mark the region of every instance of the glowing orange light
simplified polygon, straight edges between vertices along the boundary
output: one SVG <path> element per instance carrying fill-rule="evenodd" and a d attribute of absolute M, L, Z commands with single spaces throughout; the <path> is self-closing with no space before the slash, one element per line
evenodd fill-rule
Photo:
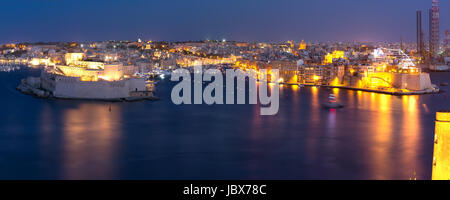
<path fill-rule="evenodd" d="M 332 86 L 339 86 L 340 85 L 338 77 L 336 77 L 331 83 Z"/>
<path fill-rule="evenodd" d="M 345 59 L 344 52 L 345 51 L 334 51 L 330 54 L 329 52 L 325 57 L 324 63 L 326 64 L 330 64 L 333 63 L 333 59 Z"/>
<path fill-rule="evenodd" d="M 305 50 L 306 49 L 306 45 L 304 41 L 302 40 L 300 44 L 299 45 L 299 49 L 297 50 Z"/>

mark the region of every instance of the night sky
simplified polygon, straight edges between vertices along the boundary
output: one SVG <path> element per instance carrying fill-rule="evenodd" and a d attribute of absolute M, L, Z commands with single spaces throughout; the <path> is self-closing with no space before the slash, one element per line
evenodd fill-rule
<path fill-rule="evenodd" d="M 431 0 L 0 0 L 1 4 L 0 9 L 1 26 L 0 31 L 0 43 L 17 42 L 62 41 L 136 40 L 140 38 L 146 40 L 151 39 L 157 41 L 165 40 L 172 41 L 200 40 L 207 39 L 222 39 L 244 41 L 284 41 L 288 39 L 312 41 L 398 41 L 401 35 L 405 41 L 415 41 L 415 10 L 423 10 L 424 28 L 427 34 L 427 9 L 431 7 Z M 441 1 L 441 35 L 450 28 L 449 1 Z"/>

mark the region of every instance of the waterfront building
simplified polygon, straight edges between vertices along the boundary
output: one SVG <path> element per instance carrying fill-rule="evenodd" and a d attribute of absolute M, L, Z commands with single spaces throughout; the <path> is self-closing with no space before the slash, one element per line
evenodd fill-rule
<path fill-rule="evenodd" d="M 326 54 L 331 58 L 325 59 L 325 63 L 331 62 L 333 64 L 306 64 L 299 67 L 298 75 L 299 79 L 299 84 L 310 85 L 326 85 L 338 87 L 343 87 L 359 89 L 365 89 L 383 92 L 410 93 L 414 93 L 435 92 L 437 87 L 432 85 L 429 74 L 421 72 L 420 68 L 416 67 L 413 60 L 399 49 L 389 49 L 374 49 L 373 53 L 369 56 L 370 60 L 359 63 L 348 64 L 346 57 L 337 60 L 333 58 L 333 54 Z"/>
<path fill-rule="evenodd" d="M 86 61 L 82 61 L 84 54 L 75 53 L 65 55 L 66 60 L 66 65 L 61 65 L 49 66 L 42 69 L 40 78 L 30 78 L 24 79 L 18 89 L 24 92 L 34 94 L 43 97 L 49 96 L 57 98 L 76 99 L 116 100 L 132 100 L 153 98 L 153 92 L 149 91 L 145 79 L 137 77 L 133 77 L 125 73 L 125 69 L 135 67 L 125 66 L 121 63 L 106 64 L 97 62 Z"/>
<path fill-rule="evenodd" d="M 345 67 L 344 65 L 331 64 L 326 66 L 318 65 L 305 65 L 299 66 L 298 77 L 298 83 L 305 85 L 330 85 L 334 84 L 339 86 L 344 77 L 344 73 Z"/>

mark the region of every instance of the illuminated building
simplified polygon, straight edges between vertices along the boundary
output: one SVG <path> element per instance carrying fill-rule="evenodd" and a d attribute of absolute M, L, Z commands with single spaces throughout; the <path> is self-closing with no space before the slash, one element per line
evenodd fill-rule
<path fill-rule="evenodd" d="M 106 62 L 114 62 L 118 61 L 118 57 L 120 57 L 116 54 L 110 53 L 109 54 L 105 54 L 103 58 L 103 61 Z"/>
<path fill-rule="evenodd" d="M 298 83 L 308 85 L 334 85 L 331 83 L 339 83 L 343 78 L 344 73 L 344 69 L 345 69 L 343 65 L 327 65 L 323 66 L 317 65 L 302 65 L 304 66 L 299 66 L 298 77 Z"/>
<path fill-rule="evenodd" d="M 194 67 L 197 62 L 201 62 L 204 65 L 210 65 L 229 64 L 234 64 L 241 57 L 239 57 L 232 55 L 229 57 L 219 57 L 215 58 L 203 57 L 191 55 L 187 55 L 176 59 L 176 64 L 177 64 L 183 67 Z"/>
<path fill-rule="evenodd" d="M 433 165 L 432 172 L 432 180 L 450 180 L 450 112 L 446 111 L 441 111 L 436 114 L 435 134 L 434 145 Z"/>
<path fill-rule="evenodd" d="M 117 81 L 122 79 L 124 75 L 123 72 L 123 64 L 105 64 L 97 62 L 82 61 L 78 61 L 74 63 L 80 63 L 80 65 L 73 66 L 61 65 L 56 65 L 54 69 L 50 73 L 58 74 L 63 76 L 72 77 L 77 77 L 81 79 L 79 80 L 86 81 L 97 81 L 100 79 L 108 81 Z"/>
<path fill-rule="evenodd" d="M 299 67 L 298 75 L 300 84 L 315 85 L 327 85 L 345 87 L 359 89 L 368 89 L 383 92 L 391 92 L 412 93 L 435 92 L 439 89 L 434 88 L 432 84 L 428 73 L 422 73 L 420 69 L 416 67 L 413 60 L 400 49 L 395 49 L 377 48 L 371 54 L 371 63 L 363 65 L 347 65 L 343 66 L 343 62 L 340 63 L 335 59 L 344 57 L 344 51 L 335 51 L 329 54 L 325 57 L 324 64 L 320 65 L 309 64 Z"/>
<path fill-rule="evenodd" d="M 290 48 L 294 48 L 294 43 L 291 41 L 287 41 L 287 43 L 288 43 Z"/>
<path fill-rule="evenodd" d="M 51 63 L 49 58 L 32 58 L 30 62 L 28 63 L 33 66 L 46 65 L 50 65 Z"/>
<path fill-rule="evenodd" d="M 303 39 L 299 45 L 299 49 L 297 50 L 305 50 L 306 48 L 306 44 Z"/>
<path fill-rule="evenodd" d="M 125 74 L 125 68 L 121 63 L 109 64 L 98 62 L 83 61 L 79 59 L 84 56 L 81 54 L 70 54 L 65 56 L 66 60 L 70 65 L 57 65 L 53 67 L 48 67 L 42 71 L 40 80 L 42 89 L 49 92 L 54 97 L 59 98 L 82 99 L 118 99 L 141 98 L 147 98 L 153 96 L 152 91 L 147 90 L 145 79 L 141 78 L 135 78 Z"/>
<path fill-rule="evenodd" d="M 279 71 L 279 77 L 283 80 L 279 82 L 281 83 L 285 83 L 294 84 L 298 83 L 297 74 L 297 64 L 296 62 L 282 61 L 272 61 L 268 66 L 268 68 L 273 69 L 278 69 Z"/>
<path fill-rule="evenodd" d="M 66 65 L 74 65 L 76 61 L 80 61 L 83 60 L 84 54 L 82 53 L 69 53 L 65 54 L 65 59 Z"/>
<path fill-rule="evenodd" d="M 334 51 L 330 54 L 329 52 L 325 57 L 324 62 L 324 64 L 329 64 L 334 63 L 332 62 L 336 59 L 345 59 L 344 52 L 345 51 Z"/>

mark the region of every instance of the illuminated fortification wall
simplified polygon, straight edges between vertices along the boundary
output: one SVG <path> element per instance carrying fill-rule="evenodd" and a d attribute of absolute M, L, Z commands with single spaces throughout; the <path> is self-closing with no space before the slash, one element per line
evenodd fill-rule
<path fill-rule="evenodd" d="M 88 69 L 103 69 L 104 67 L 104 63 L 100 62 L 84 61 L 73 61 L 73 65 L 87 68 Z"/>
<path fill-rule="evenodd" d="M 117 81 L 122 79 L 124 75 L 123 65 L 121 64 L 106 64 L 108 65 L 104 65 L 104 70 L 99 74 L 99 78 L 110 81 Z"/>
<path fill-rule="evenodd" d="M 64 73 L 65 76 L 74 77 L 91 76 L 95 76 L 96 78 L 101 71 L 99 70 L 86 70 L 86 68 L 82 67 L 68 66 L 64 66 L 58 65 L 57 67 L 60 71 Z"/>
<path fill-rule="evenodd" d="M 76 61 L 81 61 L 83 59 L 84 55 L 84 53 L 66 53 L 65 55 L 65 59 L 66 65 L 70 65 L 75 64 Z"/>
<path fill-rule="evenodd" d="M 430 77 L 428 73 L 407 74 L 401 73 L 394 73 L 393 76 L 393 81 L 392 83 L 395 88 L 405 89 L 413 91 L 419 91 L 428 89 L 432 87 L 431 81 Z"/>
<path fill-rule="evenodd" d="M 371 73 L 357 77 L 355 76 L 348 77 L 348 76 L 344 78 L 344 86 L 354 87 L 358 88 L 377 89 L 386 88 L 399 89 L 403 89 L 411 91 L 423 91 L 432 88 L 432 84 L 428 73 L 418 73 L 412 74 L 400 73 L 379 72 L 375 73 Z"/>
<path fill-rule="evenodd" d="M 81 77 L 82 82 L 83 81 L 96 81 L 100 79 L 106 80 L 109 81 L 117 81 L 122 79 L 124 75 L 123 65 L 121 64 L 107 64 L 103 66 L 102 65 L 102 69 L 89 69 L 84 66 L 65 66 L 59 65 L 55 66 L 66 76 L 71 77 Z"/>
<path fill-rule="evenodd" d="M 127 79 L 119 81 L 101 81 L 103 80 L 95 81 L 80 81 L 80 78 L 72 77 L 56 76 L 53 93 L 54 96 L 59 98 L 82 99 L 114 99 L 125 98 L 130 96 L 130 92 L 137 91 L 145 91 L 145 79 Z"/>

